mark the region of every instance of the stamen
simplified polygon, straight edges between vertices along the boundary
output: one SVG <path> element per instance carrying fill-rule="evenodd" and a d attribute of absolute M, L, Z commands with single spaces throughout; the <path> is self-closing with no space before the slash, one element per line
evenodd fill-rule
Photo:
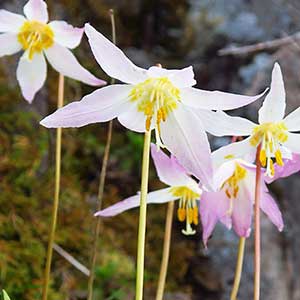
<path fill-rule="evenodd" d="M 278 149 L 275 153 L 275 155 L 276 161 L 279 166 L 283 166 L 284 164 L 282 159 L 282 155 L 280 150 Z"/>

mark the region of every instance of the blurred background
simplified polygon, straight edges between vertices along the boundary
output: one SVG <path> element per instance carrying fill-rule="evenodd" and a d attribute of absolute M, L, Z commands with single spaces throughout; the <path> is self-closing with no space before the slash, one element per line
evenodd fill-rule
<path fill-rule="evenodd" d="M 288 112 L 298 107 L 300 87 L 300 43 L 299 34 L 300 2 L 295 0 L 87 0 L 48 0 L 50 19 L 63 19 L 76 26 L 89 22 L 107 36 L 111 36 L 108 9 L 113 8 L 116 14 L 117 38 L 118 44 L 136 64 L 146 67 L 159 63 L 168 68 L 178 68 L 193 65 L 199 87 L 254 95 L 269 85 L 272 66 L 276 60 L 281 64 L 287 90 Z M 17 56 L 0 58 L 0 289 L 5 288 L 13 299 L 31 300 L 40 299 L 44 263 L 53 197 L 55 132 L 39 126 L 39 120 L 55 110 L 58 76 L 50 67 L 47 83 L 30 106 L 22 99 L 15 75 Z M 63 130 L 62 190 L 56 243 L 88 268 L 97 197 L 98 182 L 106 135 L 107 124 L 97 124 L 78 129 Z M 238 237 L 220 225 L 209 242 L 207 251 L 202 246 L 200 225 L 195 236 L 187 237 L 181 234 L 182 224 L 174 219 L 170 260 L 165 300 L 228 299 L 233 281 Z M 300 300 L 300 257 L 300 231 L 299 174 L 289 178 L 277 181 L 271 188 L 284 215 L 285 229 L 281 234 L 263 215 L 262 221 L 262 300 Z M 95 299 L 125 300 L 134 298 L 136 245 L 137 235 L 138 210 L 133 210 L 116 217 L 103 220 L 99 245 L 99 262 L 97 267 Z M 108 170 L 104 201 L 107 206 L 139 191 L 141 157 L 143 136 L 124 129 L 115 121 L 112 146 Z M 149 206 L 147 234 L 145 300 L 154 298 L 159 270 L 163 238 L 166 206 Z M 52 285 L 48 299 L 86 299 L 87 277 L 54 251 Z M 253 247 L 252 237 L 247 240 L 246 256 L 240 292 L 240 299 L 252 299 Z M 109 80 L 101 71 L 93 58 L 85 37 L 82 44 L 75 52 L 82 64 L 100 77 Z M 66 79 L 66 102 L 78 100 L 93 89 L 75 81 Z M 229 47 L 249 45 L 277 39 L 281 40 L 261 45 L 260 49 L 239 51 L 233 55 L 220 55 L 220 50 Z M 0 0 L 0 7 L 20 14 L 25 0 Z M 261 103 L 255 103 L 245 108 L 232 112 L 255 120 Z M 210 137 L 213 149 L 226 144 L 231 139 Z M 152 164 L 150 190 L 161 187 Z"/>

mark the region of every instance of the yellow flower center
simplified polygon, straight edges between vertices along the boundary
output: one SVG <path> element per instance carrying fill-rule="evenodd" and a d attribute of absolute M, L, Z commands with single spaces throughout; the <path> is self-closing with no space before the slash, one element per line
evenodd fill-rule
<path fill-rule="evenodd" d="M 172 84 L 172 82 L 166 77 L 162 77 L 158 78 L 150 78 L 141 83 L 137 84 L 132 90 L 129 96 L 132 102 L 138 101 L 137 107 L 138 111 L 143 112 L 146 117 L 146 125 L 145 123 L 146 130 L 150 130 L 152 119 L 155 123 L 155 127 L 157 138 L 160 134 L 160 125 L 161 121 L 166 121 L 168 114 L 177 108 L 178 102 L 180 99 L 180 90 Z"/>
<path fill-rule="evenodd" d="M 232 213 L 233 205 L 233 199 L 236 199 L 238 195 L 240 188 L 240 182 L 245 179 L 245 178 L 247 174 L 247 170 L 239 164 L 237 162 L 235 165 L 235 169 L 233 175 L 226 180 L 221 187 L 230 201 L 230 207 L 227 213 L 230 214 Z"/>
<path fill-rule="evenodd" d="M 186 229 L 181 231 L 183 234 L 188 235 L 192 235 L 196 233 L 196 231 L 192 229 L 191 225 L 194 224 L 194 225 L 198 225 L 199 221 L 198 212 L 198 208 L 196 200 L 200 198 L 200 194 L 195 192 L 189 188 L 184 186 L 179 186 L 181 187 L 173 187 L 171 190 L 173 196 L 178 197 L 180 198 L 179 203 L 179 207 L 177 211 L 177 216 L 179 221 L 182 222 L 186 221 Z"/>
<path fill-rule="evenodd" d="M 250 140 L 250 144 L 256 148 L 261 143 L 260 161 L 262 166 L 267 168 L 266 172 L 268 176 L 273 177 L 275 172 L 274 168 L 274 164 L 272 159 L 274 156 L 278 165 L 283 166 L 282 154 L 280 150 L 280 146 L 287 141 L 288 137 L 288 133 L 287 128 L 283 122 L 278 123 L 266 123 L 256 126 L 253 130 Z"/>
<path fill-rule="evenodd" d="M 36 21 L 25 21 L 18 34 L 18 40 L 21 44 L 24 50 L 28 50 L 28 57 L 31 61 L 35 53 L 41 53 L 45 49 L 51 47 L 54 43 L 54 33 L 50 26 L 46 24 Z"/>

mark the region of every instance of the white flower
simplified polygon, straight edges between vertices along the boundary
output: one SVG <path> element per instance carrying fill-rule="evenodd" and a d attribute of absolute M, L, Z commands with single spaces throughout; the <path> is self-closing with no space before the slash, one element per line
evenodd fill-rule
<path fill-rule="evenodd" d="M 45 2 L 41 0 L 29 0 L 24 7 L 24 11 L 25 17 L 5 10 L 0 10 L 0 42 L 0 56 L 11 55 L 23 50 L 24 52 L 19 62 L 17 70 L 17 78 L 21 88 L 24 98 L 31 103 L 35 95 L 41 88 L 46 80 L 47 72 L 47 66 L 44 54 L 52 67 L 63 75 L 83 82 L 87 84 L 96 86 L 105 84 L 105 82 L 96 78 L 91 73 L 81 66 L 70 50 L 78 46 L 82 37 L 83 29 L 79 28 L 75 28 L 63 21 L 53 21 L 48 24 L 48 15 L 47 6 Z"/>

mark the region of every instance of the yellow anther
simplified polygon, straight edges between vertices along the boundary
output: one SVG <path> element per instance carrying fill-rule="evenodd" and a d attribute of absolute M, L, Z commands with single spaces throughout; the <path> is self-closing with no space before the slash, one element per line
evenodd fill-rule
<path fill-rule="evenodd" d="M 181 222 L 185 221 L 186 217 L 186 210 L 183 208 L 178 208 L 177 213 L 178 220 Z"/>
<path fill-rule="evenodd" d="M 276 161 L 279 166 L 283 166 L 284 164 L 282 158 L 282 154 L 280 150 L 278 149 L 275 153 L 275 155 Z"/>
<path fill-rule="evenodd" d="M 159 130 L 159 126 L 162 121 L 166 121 L 168 114 L 177 108 L 178 104 L 180 100 L 180 90 L 174 86 L 172 82 L 166 77 L 162 77 L 158 78 L 150 78 L 141 83 L 134 86 L 129 95 L 130 101 L 138 101 L 137 107 L 138 111 L 143 112 L 147 117 L 146 122 L 149 117 L 154 118 L 156 121 L 157 130 Z M 146 123 L 146 129 L 148 124 Z"/>
<path fill-rule="evenodd" d="M 228 189 L 225 190 L 226 195 L 230 200 L 231 196 L 231 195 Z"/>
<path fill-rule="evenodd" d="M 239 186 L 235 186 L 233 193 L 233 198 L 236 198 L 238 194 L 239 190 Z"/>
<path fill-rule="evenodd" d="M 198 226 L 199 220 L 198 214 L 199 216 L 198 212 L 198 208 L 199 207 L 195 206 L 193 208 L 193 222 L 196 226 L 197 224 Z"/>
<path fill-rule="evenodd" d="M 18 34 L 18 40 L 22 46 L 23 50 L 28 50 L 28 59 L 32 60 L 35 53 L 40 53 L 44 50 L 50 48 L 54 43 L 54 33 L 50 26 L 46 24 L 36 21 L 25 21 Z"/>
<path fill-rule="evenodd" d="M 265 149 L 262 149 L 260 152 L 259 160 L 260 160 L 262 166 L 265 167 L 266 165 L 266 160 L 267 162 L 266 157 L 266 153 Z"/>
<path fill-rule="evenodd" d="M 149 131 L 150 130 L 152 117 L 149 117 L 149 115 L 146 119 L 146 130 Z"/>
<path fill-rule="evenodd" d="M 274 164 L 271 158 L 269 160 L 270 173 L 271 177 L 273 177 L 275 173 Z"/>

